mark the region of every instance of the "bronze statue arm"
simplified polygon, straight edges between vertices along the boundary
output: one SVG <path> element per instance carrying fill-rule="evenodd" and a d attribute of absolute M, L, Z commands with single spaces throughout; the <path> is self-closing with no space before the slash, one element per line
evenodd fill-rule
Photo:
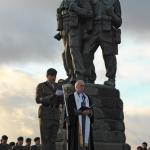
<path fill-rule="evenodd" d="M 121 9 L 120 1 L 119 0 L 115 0 L 115 1 L 112 7 L 109 7 L 107 10 L 108 15 L 112 17 L 112 23 L 114 27 L 119 28 L 122 24 Z"/>
<path fill-rule="evenodd" d="M 121 26 L 122 22 L 122 18 L 115 13 L 113 9 L 114 8 L 109 8 L 107 11 L 108 15 L 112 17 L 112 22 L 113 26 L 116 26 L 114 27 L 119 28 Z"/>

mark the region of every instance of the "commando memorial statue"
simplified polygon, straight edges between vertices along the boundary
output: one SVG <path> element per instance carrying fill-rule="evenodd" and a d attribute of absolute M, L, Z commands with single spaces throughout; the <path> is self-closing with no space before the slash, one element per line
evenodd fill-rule
<path fill-rule="evenodd" d="M 118 46 L 121 42 L 121 31 L 119 28 L 122 23 L 121 13 L 121 9 L 119 0 L 63 0 L 60 6 L 57 10 L 57 18 L 58 26 L 57 28 L 58 34 L 54 37 L 59 40 L 62 38 L 64 45 L 64 51 L 62 55 L 63 59 L 64 67 L 66 71 L 68 78 L 67 80 L 71 82 L 75 80 L 83 80 L 87 83 L 94 83 L 96 79 L 95 67 L 93 63 L 95 53 L 99 46 L 101 47 L 104 61 L 106 70 L 106 76 L 109 79 L 103 84 L 111 87 L 115 87 L 115 80 L 117 67 L 117 63 L 116 56 L 118 53 Z"/>
<path fill-rule="evenodd" d="M 130 146 L 126 142 L 123 106 L 123 102 L 120 97 L 120 91 L 116 87 L 116 81 L 117 61 L 116 56 L 118 53 L 118 46 L 121 42 L 121 28 L 122 22 L 120 0 L 62 0 L 60 5 L 57 10 L 57 34 L 53 37 L 59 41 L 62 40 L 64 49 L 62 53 L 62 58 L 64 67 L 67 77 L 65 80 L 59 80 L 59 84 L 55 82 L 57 73 L 56 69 L 50 68 L 46 73 L 47 81 L 39 84 L 36 91 L 36 102 L 41 105 L 39 109 L 40 130 L 42 143 L 42 150 L 131 150 Z M 108 79 L 102 84 L 95 84 L 97 75 L 95 69 L 94 60 L 94 56 L 99 47 L 101 48 L 106 71 L 106 76 Z M 61 112 L 60 108 L 61 105 Z"/>

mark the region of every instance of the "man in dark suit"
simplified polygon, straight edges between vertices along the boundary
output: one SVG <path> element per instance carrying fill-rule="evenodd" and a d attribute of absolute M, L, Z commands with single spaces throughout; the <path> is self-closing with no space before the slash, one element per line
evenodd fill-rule
<path fill-rule="evenodd" d="M 60 116 L 59 105 L 60 98 L 63 94 L 63 93 L 60 86 L 55 82 L 56 78 L 57 72 L 55 69 L 51 68 L 47 70 L 46 78 L 47 76 L 47 81 L 39 84 L 37 87 L 36 92 L 36 102 L 39 104 L 41 104 L 39 108 L 39 114 L 38 112 L 40 123 L 40 129 L 42 146 L 42 150 L 56 150 L 56 146 L 55 144 L 57 136 L 57 134 L 59 126 L 59 120 Z"/>
<path fill-rule="evenodd" d="M 35 145 L 33 145 L 31 146 L 31 150 L 42 150 L 42 145 L 40 143 L 40 137 L 35 137 L 34 139 Z"/>
<path fill-rule="evenodd" d="M 67 101 L 68 115 L 69 119 L 68 134 L 68 149 L 71 150 L 94 150 L 94 147 L 92 133 L 92 125 L 94 121 L 93 112 L 92 103 L 90 99 L 84 92 L 84 88 L 85 86 L 84 81 L 80 80 L 78 80 L 75 85 L 75 90 L 76 90 L 73 94 L 69 95 Z M 82 109 L 82 108 L 86 108 L 87 109 Z"/>

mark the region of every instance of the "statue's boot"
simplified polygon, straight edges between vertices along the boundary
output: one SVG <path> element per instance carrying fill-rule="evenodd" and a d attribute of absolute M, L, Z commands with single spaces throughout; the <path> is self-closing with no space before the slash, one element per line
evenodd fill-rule
<path fill-rule="evenodd" d="M 87 83 L 94 84 L 96 79 L 96 76 L 94 64 L 92 70 L 90 69 L 91 70 L 86 70 L 84 78 L 85 83 Z"/>
<path fill-rule="evenodd" d="M 104 85 L 108 86 L 112 88 L 115 88 L 115 79 L 113 79 L 109 78 L 108 80 L 104 82 Z"/>

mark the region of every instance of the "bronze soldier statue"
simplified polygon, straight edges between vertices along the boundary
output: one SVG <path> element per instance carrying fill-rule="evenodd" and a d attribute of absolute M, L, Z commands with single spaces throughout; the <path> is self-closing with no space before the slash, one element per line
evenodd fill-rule
<path fill-rule="evenodd" d="M 66 80 L 66 82 L 73 81 L 75 77 L 73 67 L 72 57 L 71 56 L 69 44 L 69 21 L 70 17 L 69 14 L 69 10 L 70 0 L 63 0 L 60 6 L 57 10 L 57 23 L 58 23 L 57 27 L 57 31 L 59 31 L 59 33 L 55 35 L 55 37 L 57 40 L 61 40 L 61 39 L 63 40 L 64 48 L 64 53 L 63 51 L 62 56 L 64 67 L 68 77 Z"/>
<path fill-rule="evenodd" d="M 36 92 L 36 102 L 39 104 L 41 104 L 39 108 L 39 112 L 40 128 L 41 138 L 42 146 L 42 150 L 56 150 L 56 146 L 55 144 L 57 136 L 57 134 L 59 126 L 60 111 L 59 110 L 59 102 L 60 98 L 63 94 L 63 93 L 60 86 L 55 82 L 56 78 L 57 72 L 55 69 L 51 68 L 47 70 L 46 78 L 47 76 L 47 81 L 39 84 L 37 87 Z"/>
<path fill-rule="evenodd" d="M 96 15 L 94 21 L 94 25 L 92 33 L 87 38 L 84 44 L 84 53 L 83 51 L 84 63 L 85 67 L 88 72 L 85 77 L 85 80 L 87 80 L 87 82 L 92 82 L 97 78 L 93 79 L 92 79 L 95 73 L 93 69 L 92 70 L 93 66 L 94 54 L 98 47 L 101 46 L 102 51 L 106 69 L 106 75 L 109 79 L 103 83 L 111 87 L 115 87 L 115 81 L 117 65 L 116 56 L 118 53 L 118 43 L 119 45 L 121 41 L 120 38 L 121 30 L 118 28 L 121 26 L 122 22 L 121 13 L 121 9 L 119 0 L 99 0 L 99 4 L 96 10 Z"/>
<path fill-rule="evenodd" d="M 100 45 L 102 50 L 106 69 L 106 75 L 108 78 L 108 80 L 104 82 L 104 84 L 111 87 L 115 87 L 115 80 L 117 67 L 117 63 L 116 56 L 118 53 L 118 45 L 121 41 L 121 31 L 119 28 L 122 23 L 121 13 L 121 9 L 119 0 L 72 0 L 74 1 L 67 0 L 63 0 L 62 4 L 58 12 L 58 30 L 60 33 L 56 35 L 57 39 L 63 38 L 65 50 L 63 54 L 64 65 L 69 78 L 75 76 L 75 79 L 81 79 L 89 83 L 94 83 L 96 79 L 95 67 L 93 63 L 94 57 L 94 53 Z"/>
<path fill-rule="evenodd" d="M 65 69 L 70 79 L 70 80 L 79 79 L 84 79 L 84 75 L 86 72 L 84 65 L 82 51 L 85 35 L 92 31 L 93 26 L 92 25 L 93 10 L 92 5 L 93 5 L 91 0 L 76 0 L 78 1 L 63 0 L 61 5 L 60 7 L 57 11 L 58 28 L 57 30 L 61 32 L 54 37 L 58 39 L 58 40 L 63 39 L 63 41 L 65 49 L 63 55 L 63 57 Z"/>

